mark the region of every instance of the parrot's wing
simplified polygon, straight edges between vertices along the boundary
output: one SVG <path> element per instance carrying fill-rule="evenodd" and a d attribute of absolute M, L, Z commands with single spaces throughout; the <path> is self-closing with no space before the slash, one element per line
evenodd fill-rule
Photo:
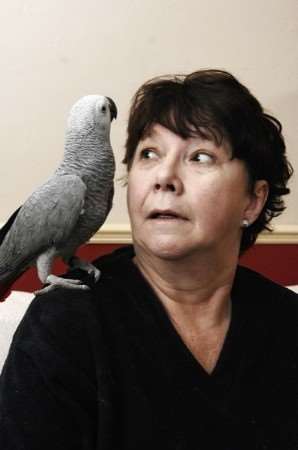
<path fill-rule="evenodd" d="M 37 256 L 48 248 L 54 246 L 63 246 L 67 241 L 78 220 L 83 208 L 87 187 L 80 177 L 75 175 L 65 175 L 63 176 L 55 176 L 33 193 L 19 210 L 14 213 L 15 217 L 11 220 L 14 215 L 8 220 L 12 221 L 0 248 L 0 278 L 7 272 L 11 272 L 22 269 L 23 266 L 31 263 Z"/>

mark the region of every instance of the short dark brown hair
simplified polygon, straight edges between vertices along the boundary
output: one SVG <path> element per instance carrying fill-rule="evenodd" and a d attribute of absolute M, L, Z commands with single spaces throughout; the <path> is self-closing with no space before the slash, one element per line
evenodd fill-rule
<path fill-rule="evenodd" d="M 258 234 L 264 229 L 271 230 L 269 224 L 273 217 L 278 216 L 285 208 L 282 196 L 290 192 L 287 183 L 293 172 L 292 167 L 286 157 L 284 140 L 282 134 L 282 127 L 279 121 L 271 115 L 265 113 L 259 101 L 230 73 L 220 70 L 200 70 L 187 75 L 173 75 L 154 78 L 148 81 L 140 87 L 133 98 L 128 122 L 126 146 L 126 153 L 123 161 L 129 171 L 132 163 L 137 145 L 147 135 L 153 125 L 157 123 L 167 128 L 185 139 L 192 136 L 197 135 L 214 140 L 219 145 L 223 139 L 230 143 L 232 150 L 232 158 L 237 158 L 245 162 L 249 177 L 251 190 L 256 180 L 267 180 L 269 187 L 269 195 L 262 211 L 257 220 L 243 232 L 240 250 L 241 253 L 254 244 Z"/>

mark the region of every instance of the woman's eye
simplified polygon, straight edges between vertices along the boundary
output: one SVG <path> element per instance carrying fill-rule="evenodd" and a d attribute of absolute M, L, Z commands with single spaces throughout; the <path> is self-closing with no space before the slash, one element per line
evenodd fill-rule
<path fill-rule="evenodd" d="M 143 159 L 152 159 L 156 157 L 157 156 L 155 151 L 151 149 L 145 149 L 141 150 L 140 154 L 140 158 Z"/>
<path fill-rule="evenodd" d="M 190 159 L 193 161 L 195 161 L 204 164 L 209 164 L 213 162 L 214 161 L 214 157 L 212 155 L 202 152 L 198 152 Z"/>

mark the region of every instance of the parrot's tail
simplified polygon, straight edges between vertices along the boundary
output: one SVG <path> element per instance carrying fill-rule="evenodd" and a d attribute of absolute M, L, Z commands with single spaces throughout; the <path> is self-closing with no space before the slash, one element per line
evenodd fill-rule
<path fill-rule="evenodd" d="M 15 280 L 16 279 L 14 279 L 7 282 L 0 282 L 0 302 L 4 302 L 8 296 L 9 296 L 11 292 L 11 288 Z"/>

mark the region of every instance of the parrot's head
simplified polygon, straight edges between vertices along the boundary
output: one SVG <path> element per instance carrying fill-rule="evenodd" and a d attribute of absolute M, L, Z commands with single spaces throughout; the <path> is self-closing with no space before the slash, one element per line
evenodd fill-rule
<path fill-rule="evenodd" d="M 68 132 L 78 134 L 82 137 L 93 132 L 102 136 L 106 136 L 109 135 L 111 121 L 117 117 L 117 109 L 116 105 L 112 99 L 108 97 L 99 95 L 89 95 L 81 98 L 74 104 L 70 112 L 68 123 Z"/>

